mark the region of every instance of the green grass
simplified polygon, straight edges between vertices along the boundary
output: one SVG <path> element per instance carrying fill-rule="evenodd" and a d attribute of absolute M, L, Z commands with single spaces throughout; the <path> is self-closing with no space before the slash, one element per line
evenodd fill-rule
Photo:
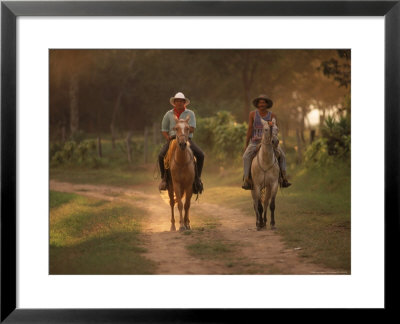
<path fill-rule="evenodd" d="M 351 253 L 350 249 L 351 243 L 351 203 L 350 170 L 343 165 L 338 165 L 324 170 L 309 170 L 301 172 L 295 179 L 292 187 L 283 192 L 277 201 L 277 226 L 287 244 L 291 247 L 302 247 L 302 255 L 315 261 L 324 264 L 329 267 L 350 272 L 351 266 Z"/>
<path fill-rule="evenodd" d="M 139 238 L 140 230 L 140 220 L 144 215 L 144 211 L 126 204 L 88 198 L 79 195 L 50 191 L 50 274 L 149 274 L 154 272 L 155 266 L 152 262 L 141 256 L 145 251 Z"/>
<path fill-rule="evenodd" d="M 303 169 L 292 169 L 293 176 L 291 180 L 294 184 L 289 188 L 279 190 L 276 202 L 275 220 L 278 231 L 289 248 L 301 247 L 301 256 L 311 261 L 323 264 L 331 268 L 350 272 L 351 266 L 351 253 L 350 248 L 351 244 L 350 193 L 350 169 L 345 165 L 339 164 L 334 167 L 328 167 L 324 169 L 309 170 Z M 205 175 L 205 191 L 203 197 L 204 201 L 223 205 L 228 207 L 241 209 L 244 214 L 255 219 L 250 191 L 241 190 L 241 169 L 231 171 L 231 176 L 236 176 L 237 181 L 235 186 L 226 185 L 230 182 L 234 183 L 234 179 L 222 181 L 219 175 Z M 269 210 L 267 215 L 269 223 Z"/>
<path fill-rule="evenodd" d="M 98 184 L 116 186 L 122 186 L 126 187 L 153 181 L 153 172 L 154 165 L 148 166 L 133 166 L 121 168 L 110 168 L 90 169 L 82 167 L 66 167 L 50 168 L 50 178 L 60 181 L 81 184 Z"/>
<path fill-rule="evenodd" d="M 75 194 L 63 193 L 54 191 L 50 191 L 50 209 L 51 209 L 62 206 L 62 205 L 67 203 L 74 199 L 77 196 Z"/>

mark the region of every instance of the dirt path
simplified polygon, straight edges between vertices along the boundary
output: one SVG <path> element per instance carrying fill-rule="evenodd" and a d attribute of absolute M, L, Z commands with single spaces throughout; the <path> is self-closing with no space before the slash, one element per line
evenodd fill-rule
<path fill-rule="evenodd" d="M 192 225 L 199 219 L 207 220 L 212 219 L 217 224 L 203 231 L 203 227 L 199 225 L 200 230 L 187 233 L 175 232 L 170 232 L 170 209 L 166 192 L 161 194 L 156 189 L 148 193 L 135 188 L 131 189 L 100 185 L 74 184 L 50 180 L 50 190 L 66 192 L 73 192 L 77 194 L 110 201 L 114 200 L 132 204 L 147 211 L 148 215 L 143 224 L 143 239 L 148 252 L 144 255 L 155 262 L 158 266 L 157 274 L 247 274 L 251 273 L 268 274 L 337 274 L 334 270 L 308 262 L 299 256 L 299 249 L 290 249 L 286 248 L 280 236 L 272 230 L 256 231 L 253 219 L 242 215 L 240 211 L 201 201 L 192 203 L 191 211 Z M 230 253 L 227 258 L 201 258 L 193 256 L 188 252 L 187 246 L 200 242 L 216 242 L 233 248 L 235 253 Z M 179 226 L 179 215 L 176 211 L 175 217 Z"/>

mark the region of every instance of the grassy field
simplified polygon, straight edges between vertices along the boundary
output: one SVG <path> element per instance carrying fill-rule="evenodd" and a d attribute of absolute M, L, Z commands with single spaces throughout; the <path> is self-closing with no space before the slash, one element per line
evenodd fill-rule
<path fill-rule="evenodd" d="M 340 271 L 351 272 L 351 253 L 350 182 L 350 169 L 348 165 L 340 164 L 322 169 L 306 169 L 293 163 L 289 165 L 288 173 L 293 184 L 290 188 L 279 190 L 276 205 L 276 225 L 280 234 L 288 247 L 298 249 L 302 257 Z M 94 270 L 84 268 L 83 259 L 92 258 L 87 251 L 99 253 L 104 253 L 104 257 L 109 258 L 111 268 L 117 257 L 111 253 L 106 244 L 102 252 L 98 252 L 95 248 L 100 243 L 98 234 L 94 228 L 89 229 L 90 235 L 82 234 L 89 230 L 87 223 L 81 221 L 83 215 L 93 220 L 93 211 L 107 219 L 107 208 L 118 208 L 123 219 L 127 213 L 137 215 L 135 224 L 126 224 L 122 221 L 115 223 L 115 219 L 106 220 L 114 224 L 108 232 L 102 234 L 101 242 L 115 234 L 120 238 L 123 245 L 129 237 L 125 252 L 136 256 L 131 260 L 132 264 L 124 268 L 123 272 L 129 271 L 129 267 L 135 267 L 135 258 L 140 258 L 141 247 L 135 239 L 135 233 L 140 230 L 140 211 L 136 210 L 127 211 L 129 207 L 115 206 L 111 203 L 91 202 L 100 205 L 89 207 L 93 209 L 89 216 L 88 206 L 89 202 L 82 197 L 70 196 L 57 197 L 53 196 L 49 204 L 55 204 L 52 208 L 53 225 L 59 224 L 52 229 L 51 242 L 51 253 L 68 267 L 67 256 L 78 255 L 82 263 L 69 266 L 70 269 L 79 269 L 83 274 Z M 144 191 L 158 185 L 156 165 L 152 163 L 145 166 L 117 166 L 92 170 L 81 167 L 63 168 L 51 168 L 49 178 L 68 182 L 112 185 L 128 187 L 141 184 Z M 205 191 L 200 197 L 202 201 L 240 209 L 246 217 L 255 219 L 250 192 L 241 189 L 242 171 L 241 166 L 223 168 L 207 160 L 203 176 Z M 222 246 L 220 242 L 198 242 L 187 248 L 190 253 L 200 258 L 223 258 L 229 261 L 233 246 Z M 65 218 L 71 218 L 67 222 L 73 225 L 71 232 L 73 239 L 59 240 L 57 229 Z M 211 230 L 219 225 L 215 219 L 209 219 L 197 225 L 192 223 L 194 231 Z M 137 270 L 143 273 L 151 272 L 151 264 L 144 262 L 144 268 Z M 112 268 L 101 269 L 102 273 L 112 272 Z M 136 247 L 131 250 L 127 248 L 132 244 Z M 295 161 L 294 157 L 289 157 L 287 161 Z M 95 260 L 103 255 L 93 256 L 95 265 Z M 119 228 L 123 223 L 128 229 Z M 55 274 L 58 269 L 51 268 Z M 86 239 L 77 239 L 81 235 Z"/>
<path fill-rule="evenodd" d="M 50 179 L 56 179 L 59 181 L 74 183 L 98 184 L 125 187 L 153 181 L 153 173 L 157 170 L 153 170 L 157 167 L 154 165 L 146 166 L 132 166 L 109 168 L 90 169 L 82 167 L 66 167 L 50 168 Z"/>
<path fill-rule="evenodd" d="M 142 254 L 145 250 L 138 238 L 140 231 L 140 221 L 144 214 L 144 211 L 125 204 L 89 198 L 74 194 L 50 191 L 50 274 L 151 274 L 155 268 L 152 262 L 144 258 Z"/>
<path fill-rule="evenodd" d="M 279 190 L 277 197 L 275 216 L 277 231 L 283 238 L 288 247 L 300 249 L 301 256 L 335 269 L 350 272 L 351 253 L 350 248 L 351 244 L 350 191 L 350 169 L 344 165 L 338 165 L 330 168 L 310 170 L 297 168 L 292 170 L 292 186 L 288 188 Z M 246 216 L 255 218 L 250 191 L 245 191 L 240 188 L 241 182 L 241 168 L 224 172 L 220 175 L 205 175 L 205 182 L 207 186 L 202 199 L 234 208 L 239 208 Z"/>

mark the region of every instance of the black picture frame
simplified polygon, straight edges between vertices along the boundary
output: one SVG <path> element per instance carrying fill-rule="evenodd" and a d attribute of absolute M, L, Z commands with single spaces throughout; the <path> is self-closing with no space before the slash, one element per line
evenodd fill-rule
<path fill-rule="evenodd" d="M 121 2 L 101 1 L 82 2 L 72 1 L 32 1 L 26 2 L 1 1 L 1 8 L 1 322 L 10 323 L 76 323 L 99 322 L 105 323 L 182 322 L 186 323 L 209 322 L 237 322 L 239 314 L 252 317 L 264 316 L 266 310 L 212 309 L 203 310 L 187 309 L 20 309 L 16 308 L 16 182 L 16 24 L 16 19 L 20 16 L 384 16 L 385 24 L 385 186 L 385 310 L 396 310 L 396 296 L 399 278 L 396 268 L 390 265 L 398 256 L 400 220 L 399 215 L 399 161 L 400 149 L 399 145 L 400 59 L 400 0 L 395 1 L 146 1 L 125 1 Z"/>

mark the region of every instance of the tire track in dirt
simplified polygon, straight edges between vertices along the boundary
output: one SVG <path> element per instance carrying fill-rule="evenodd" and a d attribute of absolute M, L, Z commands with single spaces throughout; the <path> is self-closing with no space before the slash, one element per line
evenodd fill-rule
<path fill-rule="evenodd" d="M 70 192 L 99 199 L 125 202 L 146 210 L 147 214 L 143 223 L 142 241 L 146 244 L 147 252 L 143 255 L 157 264 L 157 274 L 238 274 L 242 273 L 273 274 L 336 274 L 335 270 L 308 262 L 299 256 L 299 252 L 293 249 L 286 248 L 280 235 L 275 230 L 257 231 L 255 227 L 255 219 L 243 215 L 240 210 L 203 202 L 192 203 L 191 210 L 191 219 L 195 218 L 196 214 L 207 215 L 217 220 L 219 224 L 216 228 L 207 231 L 207 240 L 217 240 L 234 247 L 235 258 L 235 267 L 227 267 L 225 260 L 206 260 L 194 257 L 189 254 L 186 246 L 198 241 L 199 237 L 178 232 L 170 232 L 170 209 L 166 192 L 161 194 L 155 189 L 149 193 L 134 189 L 101 185 L 75 184 L 50 180 L 50 190 Z M 179 213 L 175 212 L 176 223 L 179 224 Z"/>

